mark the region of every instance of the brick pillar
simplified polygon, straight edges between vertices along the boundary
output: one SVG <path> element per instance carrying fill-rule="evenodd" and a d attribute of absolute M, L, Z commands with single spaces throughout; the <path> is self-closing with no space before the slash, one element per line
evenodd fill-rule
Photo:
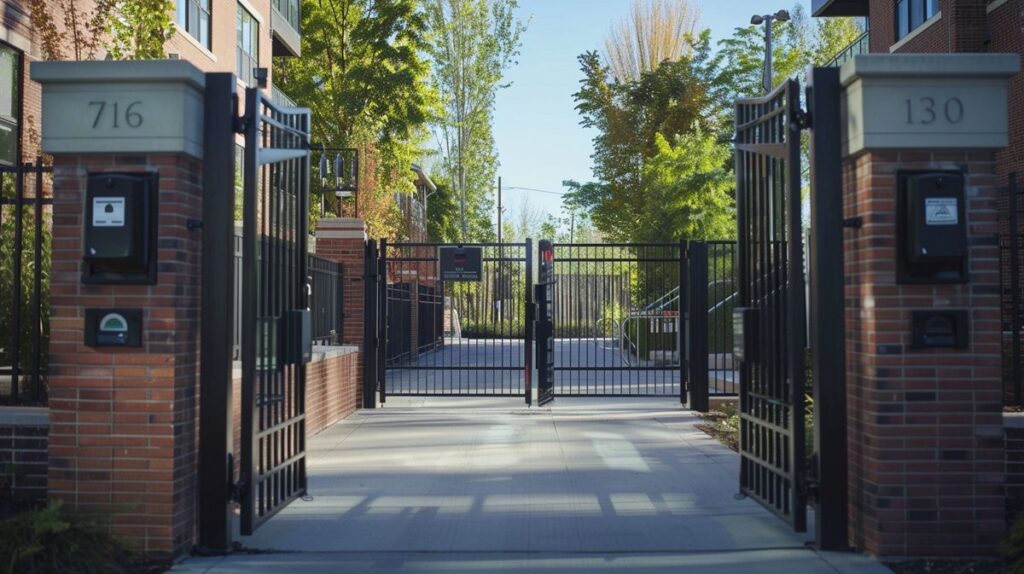
<path fill-rule="evenodd" d="M 315 232 L 317 255 L 329 259 L 343 262 L 343 324 L 341 332 L 341 344 L 358 346 L 360 350 L 360 358 L 358 362 L 356 375 L 358 384 L 356 404 L 362 404 L 364 315 L 364 289 L 365 249 L 367 238 L 367 226 L 361 218 L 325 218 L 318 221 Z"/>
<path fill-rule="evenodd" d="M 850 522 L 851 545 L 880 556 L 954 555 L 993 555 L 1004 531 L 1004 476 L 1000 356 L 999 272 L 994 151 L 945 151 L 932 153 L 865 152 L 844 160 L 844 218 L 862 217 L 863 227 L 846 231 L 845 243 Z M 969 282 L 964 284 L 898 284 L 896 274 L 897 170 L 955 170 L 964 169 L 969 253 Z M 969 343 L 967 349 L 911 349 L 911 310 L 932 309 L 967 309 L 969 316 Z"/>
<path fill-rule="evenodd" d="M 144 552 L 167 556 L 185 553 L 192 544 L 195 516 L 195 484 L 201 231 L 187 229 L 187 220 L 201 220 L 200 162 L 179 154 L 115 155 L 55 155 L 49 395 L 50 420 L 48 485 L 50 499 L 63 501 L 66 506 L 110 514 L 114 532 L 133 542 Z M 159 174 L 158 279 L 155 285 L 88 285 L 82 283 L 82 246 L 86 177 L 88 172 L 155 172 Z M 97 307 L 142 308 L 142 344 L 140 348 L 87 347 L 83 343 L 85 309 Z"/>

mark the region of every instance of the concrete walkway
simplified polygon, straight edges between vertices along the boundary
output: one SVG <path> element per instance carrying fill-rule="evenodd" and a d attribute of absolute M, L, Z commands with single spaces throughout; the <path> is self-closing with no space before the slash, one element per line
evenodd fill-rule
<path fill-rule="evenodd" d="M 649 573 L 690 572 L 883 573 L 889 571 L 873 560 L 856 555 L 821 555 L 805 547 L 806 535 L 794 535 L 785 524 L 752 501 L 737 497 L 738 457 L 693 427 L 696 418 L 669 399 L 558 399 L 553 409 L 525 409 L 518 400 L 450 399 L 389 399 L 386 409 L 361 411 L 317 436 L 309 445 L 309 500 L 295 502 L 242 543 L 249 549 L 272 552 L 189 560 L 173 568 L 178 573 L 292 572 L 581 573 L 596 572 Z"/>

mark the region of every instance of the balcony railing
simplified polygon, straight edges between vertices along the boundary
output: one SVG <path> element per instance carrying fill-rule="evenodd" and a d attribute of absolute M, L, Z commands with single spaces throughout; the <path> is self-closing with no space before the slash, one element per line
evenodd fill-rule
<path fill-rule="evenodd" d="M 274 41 L 273 52 L 275 56 L 291 56 L 296 57 L 301 55 L 301 0 L 272 0 L 271 30 Z"/>
<path fill-rule="evenodd" d="M 299 107 L 297 103 L 293 100 L 277 86 L 272 84 L 271 93 L 271 102 L 280 107 Z"/>
<path fill-rule="evenodd" d="M 823 67 L 837 67 L 841 66 L 846 62 L 859 55 L 869 53 L 869 33 L 866 31 L 827 63 Z"/>

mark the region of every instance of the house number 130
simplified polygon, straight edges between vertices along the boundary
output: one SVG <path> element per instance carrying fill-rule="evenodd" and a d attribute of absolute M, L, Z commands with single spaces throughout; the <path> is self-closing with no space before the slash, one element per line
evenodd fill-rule
<path fill-rule="evenodd" d="M 141 105 L 142 101 L 135 101 L 122 108 L 118 102 L 94 101 L 90 101 L 88 105 L 95 110 L 94 120 L 92 124 L 92 128 L 98 128 L 102 126 L 117 129 L 124 125 L 130 128 L 139 128 L 143 123 L 143 117 L 136 107 Z"/>
<path fill-rule="evenodd" d="M 948 124 L 958 124 L 963 120 L 964 108 L 962 101 L 956 97 L 949 98 L 940 106 L 933 97 L 923 97 L 915 99 L 906 98 L 907 124 L 914 125 L 929 125 L 938 120 L 940 112 Z"/>

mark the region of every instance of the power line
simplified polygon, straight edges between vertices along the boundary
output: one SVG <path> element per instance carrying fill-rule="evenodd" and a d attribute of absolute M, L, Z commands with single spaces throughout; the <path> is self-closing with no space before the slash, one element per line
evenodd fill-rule
<path fill-rule="evenodd" d="M 507 186 L 503 188 L 506 190 L 521 190 L 542 193 L 561 196 L 565 196 L 566 192 L 559 192 L 553 191 L 534 188 L 524 187 L 511 186 Z"/>

